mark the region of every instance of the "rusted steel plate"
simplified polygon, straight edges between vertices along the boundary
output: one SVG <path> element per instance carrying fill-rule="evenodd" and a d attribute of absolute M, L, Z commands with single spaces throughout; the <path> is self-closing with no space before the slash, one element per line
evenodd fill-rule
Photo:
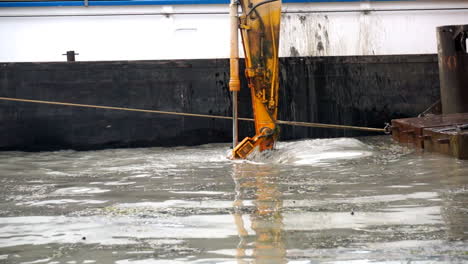
<path fill-rule="evenodd" d="M 414 144 L 417 148 L 424 148 L 423 129 L 428 128 L 433 128 L 440 127 L 463 124 L 468 123 L 468 113 L 456 113 L 458 114 L 440 115 L 435 115 L 418 118 L 412 118 L 398 119 L 392 120 L 392 133 L 393 139 L 401 143 L 410 143 Z"/>
<path fill-rule="evenodd" d="M 468 122 L 467 124 L 442 127 L 434 128 L 428 128 L 423 130 L 424 146 L 425 150 L 433 152 L 437 152 L 441 153 L 455 157 L 459 159 L 468 159 Z"/>

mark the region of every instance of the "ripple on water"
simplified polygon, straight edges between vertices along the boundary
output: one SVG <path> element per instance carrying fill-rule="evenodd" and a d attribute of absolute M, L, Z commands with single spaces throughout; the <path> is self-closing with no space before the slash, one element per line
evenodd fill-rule
<path fill-rule="evenodd" d="M 78 200 L 72 199 L 60 199 L 56 200 L 52 200 L 32 201 L 16 203 L 17 206 L 23 206 L 21 205 L 32 206 L 44 206 L 55 205 L 74 204 L 83 205 L 90 204 L 88 205 L 97 204 L 103 204 L 109 201 L 104 200 L 90 200 L 82 199 Z"/>
<path fill-rule="evenodd" d="M 56 216 L 0 217 L 1 224 L 0 229 L 0 247 L 9 247 L 23 245 L 44 245 L 56 243 L 63 244 L 79 243 L 84 244 L 119 245 L 127 245 L 138 244 L 141 239 L 168 240 L 193 238 L 202 239 L 213 239 L 226 238 L 237 234 L 236 228 L 232 224 L 232 216 L 224 214 L 225 215 L 192 215 L 180 217 L 175 216 L 163 218 L 158 217 L 148 218 L 136 218 L 124 216 L 113 216 L 109 217 L 103 216 L 75 217 Z M 86 240 L 81 239 L 86 236 Z"/>
<path fill-rule="evenodd" d="M 64 188 L 58 189 L 50 194 L 53 196 L 72 196 L 77 195 L 96 194 L 108 192 L 111 190 L 96 188 L 98 187 L 67 187 L 69 188 Z"/>

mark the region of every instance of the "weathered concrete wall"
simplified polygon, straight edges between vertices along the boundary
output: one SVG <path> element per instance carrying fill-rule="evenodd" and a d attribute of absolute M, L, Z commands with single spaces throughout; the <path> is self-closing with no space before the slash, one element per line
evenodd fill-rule
<path fill-rule="evenodd" d="M 0 64 L 0 96 L 112 106 L 229 116 L 231 112 L 230 94 L 228 90 L 228 60 L 207 60 L 87 62 L 65 63 L 16 63 Z M 404 56 L 287 58 L 281 59 L 280 119 L 302 121 L 381 127 L 392 118 L 417 115 L 439 98 L 438 68 L 436 55 Z M 165 146 L 202 144 L 212 142 L 229 142 L 231 138 L 231 121 L 106 110 L 0 101 L 0 149 L 38 150 L 71 148 L 76 149 L 93 149 L 113 147 Z M 360 132 L 282 126 L 282 139 L 296 139 L 308 137 L 328 137 L 364 135 Z M 240 117 L 251 117 L 250 96 L 244 80 L 244 86 L 240 95 Z M 253 124 L 243 122 L 240 126 L 241 137 L 253 134 Z"/>

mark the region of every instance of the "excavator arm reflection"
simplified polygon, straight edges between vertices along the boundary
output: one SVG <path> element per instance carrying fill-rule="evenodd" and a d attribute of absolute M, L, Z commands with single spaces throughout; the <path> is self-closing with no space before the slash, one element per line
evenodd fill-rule
<path fill-rule="evenodd" d="M 236 188 L 236 194 L 234 204 L 234 222 L 237 228 L 240 241 L 237 247 L 236 254 L 238 264 L 255 263 L 273 263 L 282 264 L 287 263 L 286 256 L 286 251 L 283 234 L 283 220 L 282 211 L 283 207 L 282 194 L 276 185 L 278 173 L 274 168 L 260 165 L 246 164 L 234 164 L 233 171 L 233 178 Z M 249 241 L 249 233 L 245 225 L 243 215 L 250 215 L 250 222 L 250 230 L 254 232 L 254 241 Z M 249 194 L 255 196 L 253 210 L 247 210 L 243 203 L 244 198 L 250 199 L 254 197 L 245 197 Z"/>

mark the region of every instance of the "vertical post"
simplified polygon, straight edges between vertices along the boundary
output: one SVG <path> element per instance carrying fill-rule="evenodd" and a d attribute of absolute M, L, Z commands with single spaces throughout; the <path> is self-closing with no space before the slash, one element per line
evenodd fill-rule
<path fill-rule="evenodd" d="M 233 118 L 233 149 L 237 146 L 238 142 L 238 93 L 237 91 L 233 91 L 232 94 L 233 105 L 232 106 L 233 113 L 232 111 Z"/>
<path fill-rule="evenodd" d="M 438 50 L 441 100 L 443 114 L 462 113 L 468 112 L 468 52 L 467 48 L 468 30 L 468 25 L 454 25 L 450 26 L 437 27 Z"/>
<path fill-rule="evenodd" d="M 229 88 L 232 93 L 233 127 L 233 148 L 237 147 L 238 141 L 238 92 L 240 91 L 239 68 L 239 58 L 238 35 L 238 4 L 237 0 L 231 0 L 230 7 L 230 73 Z"/>

